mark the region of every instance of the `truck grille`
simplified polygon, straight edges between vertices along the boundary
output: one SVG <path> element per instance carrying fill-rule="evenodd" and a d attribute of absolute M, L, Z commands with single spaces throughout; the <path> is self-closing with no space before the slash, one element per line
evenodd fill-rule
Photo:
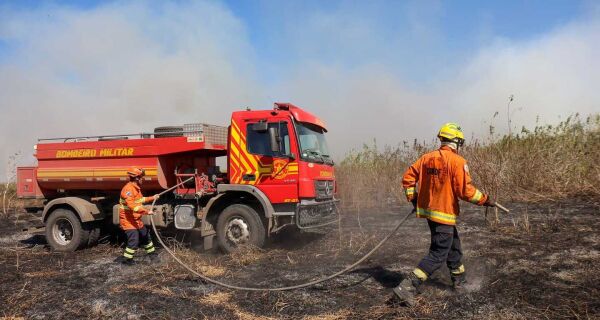
<path fill-rule="evenodd" d="M 331 199 L 333 198 L 334 190 L 334 181 L 332 180 L 316 180 L 315 183 L 315 189 L 316 199 L 319 200 Z"/>
<path fill-rule="evenodd" d="M 304 199 L 298 207 L 296 225 L 302 229 L 318 227 L 330 224 L 338 220 L 338 213 L 335 201 L 337 200 L 321 201 L 304 201 Z"/>

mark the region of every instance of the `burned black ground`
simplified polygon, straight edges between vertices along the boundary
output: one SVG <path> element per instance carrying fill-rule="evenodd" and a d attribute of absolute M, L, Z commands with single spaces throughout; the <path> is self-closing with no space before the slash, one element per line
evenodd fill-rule
<path fill-rule="evenodd" d="M 203 283 L 187 273 L 162 251 L 160 264 L 151 264 L 138 252 L 140 262 L 135 267 L 125 267 L 112 262 L 122 252 L 118 240 L 106 238 L 96 247 L 72 253 L 55 253 L 46 248 L 44 236 L 18 232 L 36 220 L 25 213 L 0 220 L 0 316 L 34 318 L 153 318 L 258 319 L 262 318 L 307 319 L 488 318 L 530 319 L 535 318 L 600 318 L 600 210 L 596 203 L 550 203 L 541 204 L 509 204 L 514 213 L 500 216 L 500 223 L 492 226 L 484 218 L 483 209 L 465 205 L 459 228 L 462 237 L 469 282 L 468 291 L 461 293 L 452 292 L 447 269 L 439 270 L 424 287 L 415 307 L 403 307 L 390 300 L 392 287 L 398 284 L 426 252 L 429 238 L 427 227 L 423 220 L 411 218 L 385 246 L 363 265 L 352 272 L 313 288 L 286 292 L 266 293 L 231 291 Z M 226 282 L 243 285 L 273 287 L 300 283 L 333 273 L 366 253 L 391 229 L 408 207 L 360 212 L 346 210 L 340 225 L 324 230 L 305 232 L 288 230 L 276 236 L 265 250 L 246 250 L 242 253 L 227 256 L 216 252 L 196 252 L 193 233 L 180 234 L 175 237 L 186 245 L 177 245 L 178 254 L 200 271 Z"/>

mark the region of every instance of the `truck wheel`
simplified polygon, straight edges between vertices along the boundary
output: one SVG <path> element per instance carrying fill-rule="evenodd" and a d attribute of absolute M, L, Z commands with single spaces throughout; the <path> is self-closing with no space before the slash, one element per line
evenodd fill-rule
<path fill-rule="evenodd" d="M 89 230 L 84 229 L 82 224 L 74 212 L 68 209 L 60 208 L 52 212 L 46 222 L 46 240 L 55 251 L 68 252 L 77 250 L 83 248 L 88 244 L 89 234 Z"/>
<path fill-rule="evenodd" d="M 266 235 L 265 228 L 257 212 L 252 208 L 246 205 L 240 204 L 234 204 L 224 209 L 219 216 L 217 223 L 217 240 L 222 252 L 230 253 L 236 250 L 238 246 L 246 244 L 258 247 L 263 247 L 266 240 Z"/>
<path fill-rule="evenodd" d="M 183 136 L 183 132 L 184 130 L 183 126 L 166 126 L 162 127 L 158 127 L 154 129 L 154 138 L 175 137 L 179 137 Z"/>

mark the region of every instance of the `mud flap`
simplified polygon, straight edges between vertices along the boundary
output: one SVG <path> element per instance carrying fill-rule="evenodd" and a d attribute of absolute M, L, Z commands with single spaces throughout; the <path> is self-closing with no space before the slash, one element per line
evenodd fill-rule
<path fill-rule="evenodd" d="M 214 239 L 216 235 L 216 232 L 212 224 L 204 219 L 200 219 L 200 232 L 203 242 L 203 246 L 204 250 L 209 250 L 213 248 L 214 246 Z"/>
<path fill-rule="evenodd" d="M 215 234 L 203 237 L 203 246 L 204 250 L 209 250 L 213 248 L 214 244 L 214 240 Z"/>

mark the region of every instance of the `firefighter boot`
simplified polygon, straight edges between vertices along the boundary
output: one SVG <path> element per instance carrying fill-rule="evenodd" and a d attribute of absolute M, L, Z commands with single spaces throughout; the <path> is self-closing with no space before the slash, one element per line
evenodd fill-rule
<path fill-rule="evenodd" d="M 134 262 L 133 258 L 127 258 L 123 256 L 120 256 L 115 259 L 115 262 L 120 263 L 124 265 L 131 265 L 135 264 L 135 260 Z"/>
<path fill-rule="evenodd" d="M 405 303 L 410 306 L 413 306 L 415 303 L 415 294 L 419 293 L 419 289 L 420 285 L 425 281 L 416 275 L 416 271 L 423 274 L 425 273 L 419 269 L 415 269 L 415 271 L 411 272 L 398 286 L 393 289 L 393 291 L 396 296 L 401 302 Z"/>
<path fill-rule="evenodd" d="M 152 253 L 147 254 L 148 258 L 151 263 L 158 263 L 160 262 L 160 258 L 158 254 L 156 252 L 152 252 Z"/>
<path fill-rule="evenodd" d="M 450 269 L 450 274 L 453 285 L 454 290 L 459 291 L 463 291 L 466 284 L 467 283 L 466 278 L 464 265 L 461 265 L 461 266 L 455 269 Z"/>

